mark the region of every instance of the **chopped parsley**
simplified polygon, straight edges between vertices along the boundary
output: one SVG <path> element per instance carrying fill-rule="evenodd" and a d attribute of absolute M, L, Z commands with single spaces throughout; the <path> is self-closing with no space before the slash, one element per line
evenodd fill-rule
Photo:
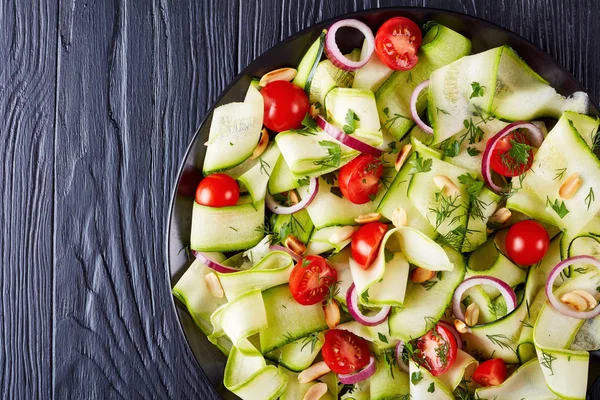
<path fill-rule="evenodd" d="M 384 258 L 386 263 L 391 261 L 394 257 L 394 252 L 393 252 L 386 248 L 384 248 Z"/>
<path fill-rule="evenodd" d="M 417 158 L 409 163 L 412 167 L 410 171 L 409 170 L 409 174 L 413 175 L 417 173 L 427 172 L 431 171 L 431 168 L 433 164 L 432 159 Z"/>
<path fill-rule="evenodd" d="M 356 121 L 360 121 L 360 119 L 356 113 L 350 109 L 348 109 L 345 119 L 346 124 L 343 127 L 343 131 L 347 134 L 353 134 L 356 128 L 355 123 Z"/>
<path fill-rule="evenodd" d="M 531 156 L 532 147 L 525 143 L 520 142 L 513 139 L 510 139 L 511 146 L 510 150 L 503 154 L 502 153 L 501 160 L 502 164 L 510 171 L 515 171 L 521 173 L 525 169 Z"/>
<path fill-rule="evenodd" d="M 564 201 L 559 202 L 556 198 L 553 203 L 550 198 L 547 196 L 546 205 L 547 206 L 551 207 L 554 211 L 561 219 L 569 213 L 569 211 L 566 206 L 564 202 Z"/>
<path fill-rule="evenodd" d="M 311 118 L 311 116 L 307 113 L 302 121 L 302 125 L 303 127 L 299 129 L 292 129 L 292 131 L 296 133 L 304 136 L 311 135 L 316 135 L 317 133 L 317 124 L 315 120 Z"/>
<path fill-rule="evenodd" d="M 467 149 L 467 153 L 471 156 L 473 157 L 478 155 L 482 152 L 481 151 L 473 147 L 468 147 Z"/>
<path fill-rule="evenodd" d="M 341 160 L 341 146 L 335 142 L 323 140 L 318 142 L 321 146 L 327 150 L 328 154 L 329 155 L 318 161 L 313 161 L 314 164 L 323 166 L 328 167 L 336 168 L 340 166 Z"/>
<path fill-rule="evenodd" d="M 387 337 L 383 334 L 380 332 L 378 332 L 378 337 L 380 341 L 387 344 L 389 343 Z"/>
<path fill-rule="evenodd" d="M 460 151 L 460 145 L 458 141 L 459 140 L 455 140 L 444 146 L 444 153 L 446 157 L 457 157 Z"/>
<path fill-rule="evenodd" d="M 472 82 L 471 84 L 472 92 L 470 96 L 470 99 L 479 97 L 483 97 L 484 93 L 485 86 L 481 86 L 480 83 L 476 82 Z"/>
<path fill-rule="evenodd" d="M 431 382 L 431 383 L 428 388 L 427 391 L 430 393 L 434 393 L 435 391 L 435 386 L 434 382 Z"/>
<path fill-rule="evenodd" d="M 422 374 L 420 371 L 416 371 L 411 373 L 411 382 L 413 385 L 417 385 L 423 378 Z"/>

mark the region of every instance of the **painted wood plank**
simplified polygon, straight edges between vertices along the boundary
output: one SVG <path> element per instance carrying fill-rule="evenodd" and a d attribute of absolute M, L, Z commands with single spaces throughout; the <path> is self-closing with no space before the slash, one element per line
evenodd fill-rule
<path fill-rule="evenodd" d="M 57 10 L 52 1 L 8 1 L 0 2 L 0 197 L 2 201 L 0 208 L 0 390 L 3 398 L 50 398 L 52 381 L 52 284 L 53 234 L 54 132 L 56 65 Z"/>

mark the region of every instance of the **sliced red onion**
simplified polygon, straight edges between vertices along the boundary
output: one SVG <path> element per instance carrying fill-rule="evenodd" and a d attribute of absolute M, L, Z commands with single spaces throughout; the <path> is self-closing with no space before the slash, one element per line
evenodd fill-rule
<path fill-rule="evenodd" d="M 396 348 L 396 359 L 399 367 L 404 371 L 408 373 L 409 373 L 409 366 L 405 363 L 404 362 L 402 356 L 405 345 L 403 341 L 401 340 L 397 343 Z"/>
<path fill-rule="evenodd" d="M 445 321 L 440 320 L 437 324 L 443 326 L 451 332 L 455 338 L 459 350 L 463 350 L 463 343 L 462 338 L 458 332 L 453 325 Z"/>
<path fill-rule="evenodd" d="M 364 23 L 355 19 L 345 19 L 336 22 L 328 29 L 325 42 L 325 54 L 332 64 L 341 69 L 349 71 L 353 71 L 362 67 L 369 61 L 375 49 L 375 40 L 371 29 Z M 348 27 L 357 29 L 364 35 L 366 42 L 367 48 L 362 59 L 358 61 L 353 61 L 344 56 L 340 50 L 336 42 L 336 32 L 343 27 Z"/>
<path fill-rule="evenodd" d="M 428 134 L 433 134 L 434 132 L 432 128 L 423 122 L 418 113 L 416 107 L 417 100 L 419 95 L 421 91 L 429 86 L 431 80 L 425 80 L 416 87 L 413 92 L 410 99 L 410 109 L 412 118 L 419 127 L 423 131 Z"/>
<path fill-rule="evenodd" d="M 229 267 L 212 260 L 202 253 L 194 250 L 192 250 L 192 254 L 200 261 L 208 267 L 220 273 L 228 273 L 239 272 L 239 270 L 234 268 Z"/>
<path fill-rule="evenodd" d="M 482 173 L 485 183 L 494 191 L 499 192 L 503 189 L 492 180 L 491 157 L 494 149 L 500 140 L 512 132 L 518 129 L 526 129 L 528 133 L 527 137 L 531 146 L 538 148 L 544 140 L 544 136 L 539 127 L 532 123 L 521 121 L 517 121 L 508 125 L 487 141 L 486 147 L 483 154 L 482 165 Z"/>
<path fill-rule="evenodd" d="M 546 283 L 545 290 L 546 295 L 552 307 L 562 314 L 572 318 L 581 319 L 590 319 L 600 315 L 600 305 L 595 307 L 593 310 L 581 312 L 572 309 L 557 299 L 553 292 L 553 284 L 556 279 L 564 269 L 574 264 L 584 262 L 594 266 L 600 270 L 600 261 L 593 257 L 588 255 L 581 255 L 565 259 L 556 265 L 550 273 Z"/>
<path fill-rule="evenodd" d="M 345 133 L 332 124 L 328 123 L 320 114 L 317 118 L 317 124 L 323 131 L 336 140 L 345 145 L 359 152 L 371 155 L 375 157 L 381 157 L 382 151 Z"/>
<path fill-rule="evenodd" d="M 288 249 L 287 247 L 279 245 L 272 245 L 268 248 L 273 251 L 281 251 L 285 252 L 291 256 L 293 260 L 297 262 L 301 260 L 303 258 L 302 257 Z"/>
<path fill-rule="evenodd" d="M 517 305 L 516 295 L 513 289 L 508 284 L 501 280 L 491 276 L 476 276 L 464 280 L 455 290 L 452 300 L 452 306 L 453 312 L 456 318 L 464 322 L 465 321 L 465 317 L 461 307 L 462 298 L 466 290 L 472 287 L 480 285 L 490 285 L 500 291 L 506 302 L 507 310 L 507 314 L 513 311 Z"/>
<path fill-rule="evenodd" d="M 376 370 L 376 365 L 374 356 L 370 356 L 370 360 L 366 367 L 359 371 L 351 374 L 338 374 L 339 381 L 343 384 L 353 384 L 364 381 L 369 378 L 374 374 Z"/>
<path fill-rule="evenodd" d="M 358 296 L 356 288 L 354 282 L 348 289 L 346 296 L 346 300 L 349 311 L 353 318 L 358 322 L 363 325 L 368 326 L 374 326 L 378 325 L 387 319 L 391 310 L 391 306 L 386 306 L 382 307 L 378 313 L 371 316 L 367 316 L 363 314 L 360 310 L 358 306 Z"/>
<path fill-rule="evenodd" d="M 303 209 L 309 205 L 314 199 L 318 191 L 319 186 L 317 178 L 311 178 L 309 182 L 309 192 L 307 196 L 298 203 L 292 206 L 287 207 L 280 204 L 276 202 L 272 195 L 268 193 L 266 194 L 265 203 L 268 208 L 275 214 L 292 214 Z"/>

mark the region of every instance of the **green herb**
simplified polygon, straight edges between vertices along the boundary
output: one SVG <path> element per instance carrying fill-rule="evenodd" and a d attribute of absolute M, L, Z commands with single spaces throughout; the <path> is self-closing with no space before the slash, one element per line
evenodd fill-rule
<path fill-rule="evenodd" d="M 459 226 L 443 235 L 439 236 L 437 240 L 442 244 L 453 248 L 459 250 L 463 244 L 468 246 L 469 240 L 466 234 L 476 232 L 475 230 L 469 229 L 465 226 Z"/>
<path fill-rule="evenodd" d="M 310 345 L 310 350 L 311 354 L 314 353 L 315 348 L 317 343 L 321 343 L 321 339 L 319 337 L 319 332 L 315 332 L 304 338 L 303 342 L 302 343 L 301 351 L 303 351 L 306 346 Z"/>
<path fill-rule="evenodd" d="M 503 302 L 490 302 L 488 305 L 488 309 L 490 313 L 494 315 L 498 318 L 507 314 L 507 307 L 505 303 Z"/>
<path fill-rule="evenodd" d="M 282 224 L 280 229 L 278 233 L 278 237 L 281 241 L 291 235 L 298 237 L 301 233 L 305 231 L 304 227 L 299 222 L 296 217 L 292 214 L 290 217 L 289 221 Z"/>
<path fill-rule="evenodd" d="M 361 297 L 365 303 L 368 303 L 369 301 L 369 296 L 368 289 L 363 293 L 362 292 Z"/>
<path fill-rule="evenodd" d="M 411 382 L 413 385 L 417 385 L 423 378 L 422 374 L 420 371 L 416 371 L 411 374 Z"/>
<path fill-rule="evenodd" d="M 473 147 L 468 147 L 467 150 L 468 154 L 473 157 L 478 155 L 482 152 L 481 151 Z"/>
<path fill-rule="evenodd" d="M 268 169 L 266 168 L 270 168 L 270 166 L 266 161 L 261 158 L 259 158 L 260 166 L 260 173 L 263 174 L 263 173 L 267 175 L 268 176 L 270 176 L 270 173 Z"/>
<path fill-rule="evenodd" d="M 451 114 L 447 111 L 438 107 L 436 107 L 437 113 L 439 115 L 441 113 L 445 115 L 449 115 Z"/>
<path fill-rule="evenodd" d="M 483 97 L 484 93 L 485 86 L 481 86 L 478 82 L 471 82 L 472 92 L 470 96 L 470 99 L 478 97 Z"/>
<path fill-rule="evenodd" d="M 335 173 L 331 172 L 332 173 L 325 174 L 320 177 L 329 185 L 334 185 L 336 180 L 337 180 Z"/>
<path fill-rule="evenodd" d="M 441 226 L 444 221 L 452 216 L 456 210 L 460 209 L 462 205 L 457 203 L 458 197 L 459 196 L 451 197 L 442 196 L 440 191 L 438 197 L 437 195 L 438 204 L 437 208 L 430 208 L 429 211 L 435 215 L 435 221 L 434 225 L 437 230 Z M 454 218 L 451 222 L 455 222 Z"/>
<path fill-rule="evenodd" d="M 470 295 L 467 295 L 461 302 L 462 306 L 463 305 L 466 309 L 471 303 Z"/>
<path fill-rule="evenodd" d="M 551 374 L 549 375 L 554 375 L 553 369 L 552 366 L 553 361 L 557 359 L 556 357 L 551 354 L 545 352 L 545 351 L 541 350 L 542 356 L 542 360 L 540 360 L 540 364 L 544 367 L 550 370 Z"/>
<path fill-rule="evenodd" d="M 346 124 L 343 127 L 343 129 L 346 134 L 350 134 L 354 133 L 355 129 L 355 123 L 356 121 L 360 121 L 360 119 L 356 113 L 350 109 L 348 109 L 345 119 Z"/>
<path fill-rule="evenodd" d="M 335 297 L 339 295 L 340 290 L 339 285 L 340 281 L 338 281 L 329 286 L 328 287 L 328 292 L 326 297 L 324 301 L 326 306 L 327 305 L 328 305 L 335 301 Z"/>
<path fill-rule="evenodd" d="M 458 141 L 454 140 L 449 144 L 450 145 L 444 146 L 444 152 L 446 157 L 455 157 L 459 154 L 460 150 L 460 145 Z"/>
<path fill-rule="evenodd" d="M 438 321 L 436 318 L 430 316 L 426 316 L 424 317 L 425 325 L 425 329 L 428 331 L 434 328 Z"/>
<path fill-rule="evenodd" d="M 406 83 L 412 82 L 412 71 L 409 71 L 408 74 L 406 82 L 408 82 Z"/>
<path fill-rule="evenodd" d="M 569 213 L 569 211 L 565 205 L 564 201 L 559 202 L 556 198 L 553 203 L 550 198 L 547 196 L 546 206 L 550 206 L 561 219 Z"/>
<path fill-rule="evenodd" d="M 383 127 L 388 130 L 391 130 L 392 127 L 398 119 L 404 119 L 405 117 L 399 114 L 396 113 L 395 112 L 391 118 L 388 114 L 384 114 L 389 117 L 388 118 L 384 124 Z"/>
<path fill-rule="evenodd" d="M 386 248 L 384 248 L 384 258 L 386 263 L 390 262 L 394 257 L 395 253 L 390 250 Z"/>
<path fill-rule="evenodd" d="M 344 395 L 348 394 L 352 394 L 356 389 L 354 385 L 352 384 L 344 384 L 341 388 L 338 395 L 340 399 L 341 398 L 345 396 Z"/>
<path fill-rule="evenodd" d="M 290 343 L 295 342 L 296 339 L 288 332 L 284 333 L 283 335 Z"/>
<path fill-rule="evenodd" d="M 595 195 L 592 187 L 591 186 L 588 194 L 585 199 L 585 203 L 587 207 L 587 209 L 588 211 L 590 207 L 592 202 L 595 201 Z"/>
<path fill-rule="evenodd" d="M 428 291 L 434 287 L 438 282 L 437 280 L 428 280 L 426 281 L 421 283 L 421 285 L 426 289 L 424 290 Z"/>
<path fill-rule="evenodd" d="M 304 186 L 309 184 L 311 178 L 305 177 L 297 180 L 297 182 L 300 186 Z"/>
<path fill-rule="evenodd" d="M 323 166 L 336 168 L 340 166 L 341 160 L 341 149 L 340 145 L 334 142 L 330 141 L 324 141 L 326 140 L 317 142 L 328 151 L 328 155 L 322 159 L 317 161 L 313 161 L 314 164 Z"/>
<path fill-rule="evenodd" d="M 464 378 L 455 390 L 453 394 L 454 394 L 456 400 L 479 400 L 479 396 L 476 397 L 476 396 L 469 388 L 471 381 L 465 379 Z"/>
<path fill-rule="evenodd" d="M 299 129 L 292 129 L 291 131 L 304 136 L 311 135 L 316 135 L 317 133 L 317 125 L 315 120 L 307 113 L 302 121 L 302 124 L 303 128 Z"/>
<path fill-rule="evenodd" d="M 386 336 L 380 332 L 378 332 L 378 336 L 380 341 L 385 343 L 388 344 L 388 340 Z"/>
<path fill-rule="evenodd" d="M 311 260 L 306 258 L 305 257 L 302 261 L 301 266 L 302 268 L 306 268 L 307 267 L 311 264 Z"/>
<path fill-rule="evenodd" d="M 594 151 L 600 148 L 600 130 L 599 130 L 595 132 L 597 133 L 591 135 L 592 139 L 592 151 Z"/>
<path fill-rule="evenodd" d="M 512 341 L 513 340 L 503 334 L 493 334 L 491 335 L 486 335 L 487 338 L 494 344 L 503 349 L 507 349 L 517 354 L 517 353 L 513 348 L 511 345 Z"/>
<path fill-rule="evenodd" d="M 479 143 L 483 139 L 484 133 L 482 129 L 473 122 L 472 118 L 463 120 L 463 124 L 466 130 L 466 132 L 461 136 L 460 143 L 463 144 L 464 140 L 468 139 L 468 143 L 472 145 L 472 144 Z"/>
<path fill-rule="evenodd" d="M 389 107 L 385 107 L 383 110 L 384 113 L 387 117 L 389 114 Z"/>
<path fill-rule="evenodd" d="M 567 169 L 568 168 L 563 168 L 561 169 L 555 169 L 556 174 L 553 179 L 554 180 L 562 180 L 565 173 Z"/>
<path fill-rule="evenodd" d="M 501 160 L 502 164 L 510 171 L 519 173 L 527 166 L 529 159 L 531 155 L 531 151 L 532 147 L 525 143 L 520 142 L 510 138 L 511 147 L 509 151 L 501 155 Z"/>
<path fill-rule="evenodd" d="M 238 229 L 237 229 L 233 227 L 229 226 L 229 230 L 230 229 L 234 231 L 238 232 Z"/>
<path fill-rule="evenodd" d="M 231 146 L 235 145 L 231 142 L 229 142 L 229 145 Z"/>
<path fill-rule="evenodd" d="M 585 274 L 588 270 L 587 268 L 579 267 L 578 267 L 574 269 L 574 271 L 580 274 Z"/>
<path fill-rule="evenodd" d="M 372 193 L 368 195 L 368 197 L 371 202 L 375 201 L 376 197 L 377 199 L 377 195 L 376 193 Z"/>
<path fill-rule="evenodd" d="M 417 158 L 416 160 L 410 161 L 410 165 L 412 166 L 411 171 L 410 169 L 409 174 L 413 175 L 417 173 L 427 172 L 431 171 L 432 163 L 433 165 L 432 159 Z"/>
<path fill-rule="evenodd" d="M 344 198 L 342 193 L 339 187 L 335 186 L 331 186 L 330 189 L 330 193 L 331 193 L 337 197 L 342 198 Z"/>
<path fill-rule="evenodd" d="M 596 289 L 596 291 L 600 293 L 600 286 L 597 286 Z"/>
<path fill-rule="evenodd" d="M 468 173 L 464 173 L 458 177 L 459 182 L 465 185 L 471 201 L 471 216 L 483 219 L 483 208 L 488 206 L 488 204 L 482 201 L 479 197 L 479 195 L 484 186 L 484 182 L 478 180 L 474 177 Z"/>
<path fill-rule="evenodd" d="M 430 393 L 434 393 L 435 391 L 435 387 L 434 382 L 431 382 L 427 390 Z"/>
<path fill-rule="evenodd" d="M 523 327 L 529 328 L 533 328 L 533 324 L 532 326 L 528 321 L 524 320 L 519 321 L 522 323 Z"/>
<path fill-rule="evenodd" d="M 390 154 L 395 154 L 399 153 L 400 149 L 397 142 L 393 141 L 389 143 L 388 146 L 391 149 L 387 152 Z"/>
<path fill-rule="evenodd" d="M 265 220 L 265 222 L 257 227 L 256 226 L 255 231 L 262 233 L 265 236 L 270 235 L 272 238 L 272 243 L 277 242 L 278 240 L 278 233 L 273 230 L 272 224 L 268 221 L 270 220 Z"/>

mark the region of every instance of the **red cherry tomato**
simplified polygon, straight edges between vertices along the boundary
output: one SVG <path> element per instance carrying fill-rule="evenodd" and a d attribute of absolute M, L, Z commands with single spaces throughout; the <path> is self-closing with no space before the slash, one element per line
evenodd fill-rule
<path fill-rule="evenodd" d="M 440 375 L 447 371 L 452 365 L 456 359 L 458 347 L 454 336 L 447 328 L 442 325 L 436 325 L 436 327 L 420 338 L 416 340 L 416 346 L 419 350 L 413 357 L 413 361 L 425 368 L 434 376 Z"/>
<path fill-rule="evenodd" d="M 352 257 L 364 270 L 368 269 L 377 256 L 380 244 L 387 230 L 387 226 L 385 224 L 378 222 L 373 222 L 362 225 L 354 234 L 351 243 Z"/>
<path fill-rule="evenodd" d="M 506 235 L 505 244 L 507 254 L 510 259 L 517 264 L 524 265 L 532 265 L 537 263 L 542 260 L 548 250 L 549 242 L 549 236 L 546 230 L 538 223 L 532 220 L 525 220 L 517 223 L 510 227 Z"/>
<path fill-rule="evenodd" d="M 195 198 L 197 203 L 205 206 L 214 207 L 219 207 L 232 206 L 236 205 L 239 198 L 239 187 L 235 179 L 225 174 L 220 173 L 216 173 L 206 177 L 201 181 L 196 190 L 196 194 Z"/>
<path fill-rule="evenodd" d="M 312 305 L 322 302 L 327 296 L 331 286 L 337 282 L 337 272 L 326 261 L 322 256 L 312 255 L 304 258 L 297 263 L 292 270 L 289 281 L 289 285 L 293 296 L 297 302 L 303 305 Z"/>
<path fill-rule="evenodd" d="M 342 195 L 355 204 L 363 204 L 371 201 L 373 196 L 375 196 L 381 186 L 380 179 L 383 174 L 383 164 L 380 158 L 364 154 L 357 157 L 340 169 L 338 180 Z"/>
<path fill-rule="evenodd" d="M 417 52 L 422 42 L 422 33 L 418 26 L 410 19 L 403 17 L 394 17 L 385 22 L 379 29 L 375 37 L 376 45 L 375 50 L 380 59 L 390 68 L 396 70 L 409 70 L 413 68 L 418 61 L 418 57 Z"/>
<path fill-rule="evenodd" d="M 498 141 L 492 152 L 490 163 L 491 169 L 500 175 L 507 177 L 512 177 L 520 175 L 530 169 L 533 162 L 533 153 L 531 149 L 529 151 L 529 155 L 526 162 L 519 162 L 509 154 L 514 142 L 530 145 L 530 143 L 524 134 L 518 132 L 514 132 L 507 135 Z"/>
<path fill-rule="evenodd" d="M 301 124 L 309 109 L 309 101 L 305 92 L 299 87 L 287 81 L 274 81 L 269 83 L 260 91 L 264 100 L 264 125 L 268 128 L 276 132 L 280 132 L 301 127 Z"/>
<path fill-rule="evenodd" d="M 474 381 L 483 386 L 496 386 L 501 384 L 507 379 L 507 369 L 504 361 L 500 357 L 495 359 L 488 360 L 478 365 L 472 376 Z"/>
<path fill-rule="evenodd" d="M 338 374 L 349 374 L 360 370 L 368 365 L 370 358 L 369 348 L 366 340 L 348 331 L 344 330 L 333 329 L 328 331 L 325 335 L 325 341 L 321 351 L 323 359 L 332 371 Z"/>

